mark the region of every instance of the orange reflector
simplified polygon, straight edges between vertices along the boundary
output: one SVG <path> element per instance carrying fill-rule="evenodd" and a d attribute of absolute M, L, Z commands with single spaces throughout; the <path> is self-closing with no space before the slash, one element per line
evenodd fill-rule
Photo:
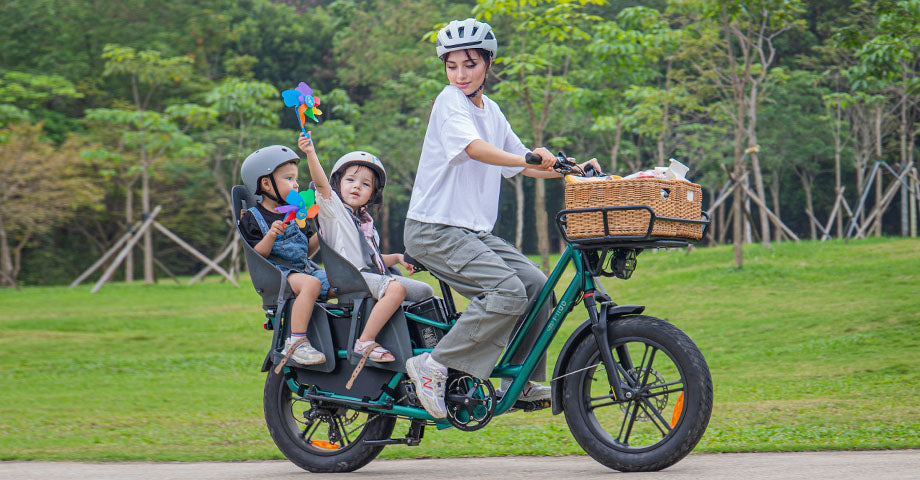
<path fill-rule="evenodd" d="M 312 445 L 320 448 L 333 450 L 341 448 L 337 444 L 322 440 L 311 440 Z"/>
<path fill-rule="evenodd" d="M 682 391 L 676 402 L 672 416 L 671 425 L 672 428 L 677 424 L 680 419 L 682 413 L 684 400 L 684 394 Z"/>

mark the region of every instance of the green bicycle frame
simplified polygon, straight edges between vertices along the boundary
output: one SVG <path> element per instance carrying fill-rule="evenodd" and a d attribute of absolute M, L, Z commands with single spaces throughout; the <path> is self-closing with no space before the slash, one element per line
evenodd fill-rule
<path fill-rule="evenodd" d="M 564 320 L 582 294 L 595 291 L 594 277 L 586 272 L 582 252 L 569 244 L 558 261 L 520 328 L 516 332 L 492 373 L 490 378 L 511 378 L 512 382 L 502 398 L 497 404 L 494 415 L 505 413 L 512 407 L 535 369 L 540 357 L 545 353 Z M 574 263 L 576 268 L 575 274 L 550 316 L 531 350 L 520 365 L 511 365 L 511 360 L 520 348 L 521 343 L 535 323 L 537 314 L 549 300 L 563 273 L 570 263 Z M 381 413 L 436 422 L 439 429 L 451 427 L 447 419 L 434 419 L 422 408 L 393 405 L 393 398 L 384 392 L 377 401 L 366 402 L 372 405 L 380 405 L 380 408 L 370 407 L 369 410 Z M 336 399 L 355 401 L 359 399 L 328 392 L 318 392 L 334 401 Z M 404 373 L 396 373 L 387 386 L 394 390 L 403 378 Z M 295 392 L 301 387 L 290 375 L 287 381 L 290 389 Z M 427 324 L 436 323 L 412 314 L 411 319 Z M 437 324 L 438 328 L 443 328 L 442 324 Z"/>

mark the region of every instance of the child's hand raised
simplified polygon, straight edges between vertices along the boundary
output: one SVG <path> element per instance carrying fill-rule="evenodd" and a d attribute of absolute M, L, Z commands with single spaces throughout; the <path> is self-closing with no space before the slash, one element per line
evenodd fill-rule
<path fill-rule="evenodd" d="M 301 150 L 308 155 L 311 154 L 315 155 L 315 146 L 313 142 L 309 131 L 306 136 L 301 134 L 298 140 L 298 145 Z"/>

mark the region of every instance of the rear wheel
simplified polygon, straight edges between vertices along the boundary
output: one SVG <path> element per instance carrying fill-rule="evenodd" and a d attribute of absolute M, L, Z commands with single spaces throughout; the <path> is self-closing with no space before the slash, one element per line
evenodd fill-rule
<path fill-rule="evenodd" d="M 285 457 L 303 469 L 313 472 L 350 472 L 362 467 L 375 458 L 384 447 L 366 445 L 363 440 L 390 438 L 395 425 L 395 417 L 363 412 L 344 406 L 324 402 L 305 400 L 293 394 L 289 388 L 283 374 L 276 374 L 270 369 L 265 384 L 263 403 L 266 422 L 273 441 Z"/>
<path fill-rule="evenodd" d="M 664 320 L 645 316 L 631 316 L 608 323 L 608 338 L 617 367 L 632 391 L 631 398 L 615 399 L 594 337 L 589 335 L 577 348 L 565 371 L 574 373 L 565 377 L 563 389 L 563 406 L 567 422 L 573 435 L 581 447 L 598 462 L 621 471 L 657 471 L 676 463 L 692 450 L 705 432 L 711 414 L 713 397 L 712 383 L 708 366 L 699 349 L 684 332 Z"/>

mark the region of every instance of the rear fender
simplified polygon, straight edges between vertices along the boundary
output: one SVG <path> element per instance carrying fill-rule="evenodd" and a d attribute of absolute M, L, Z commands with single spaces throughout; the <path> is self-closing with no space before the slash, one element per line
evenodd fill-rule
<path fill-rule="evenodd" d="M 565 343 L 559 355 L 553 372 L 551 385 L 552 405 L 552 411 L 554 415 L 562 412 L 562 394 L 566 377 L 559 377 L 567 372 L 569 361 L 578 345 L 587 337 L 592 335 L 590 319 L 579 325 Z M 606 316 L 608 324 L 624 316 L 641 314 L 646 307 L 640 305 L 611 305 L 606 307 L 608 312 Z"/>

